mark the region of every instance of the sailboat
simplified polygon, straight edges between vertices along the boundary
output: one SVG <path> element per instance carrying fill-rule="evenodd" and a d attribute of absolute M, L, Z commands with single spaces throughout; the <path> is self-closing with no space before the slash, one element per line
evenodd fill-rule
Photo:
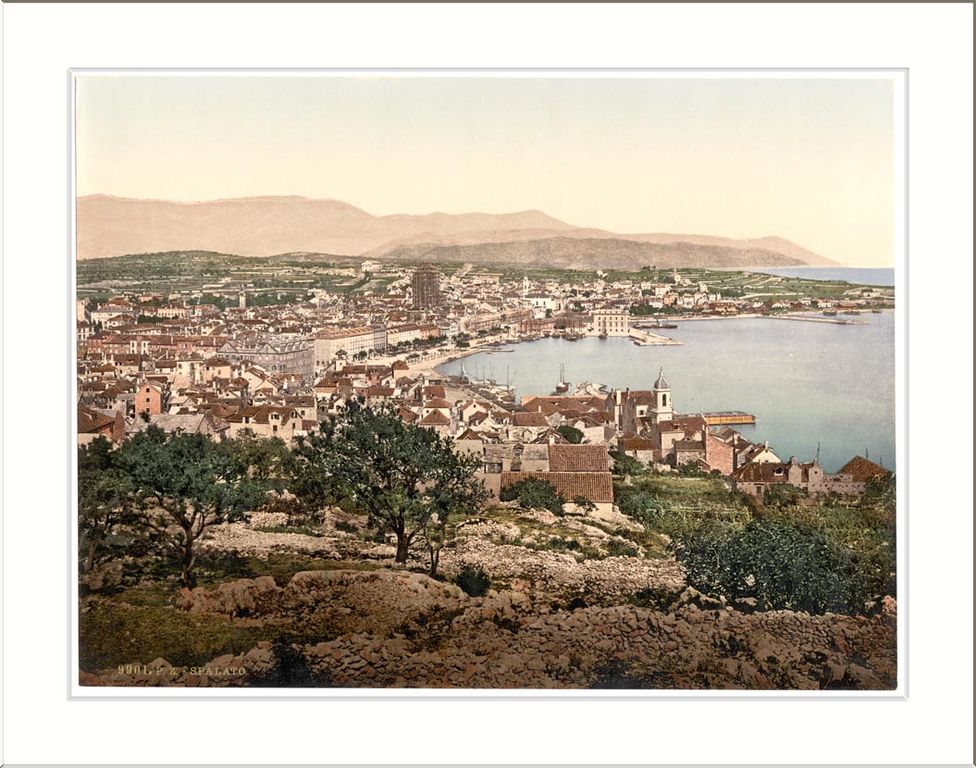
<path fill-rule="evenodd" d="M 559 395 L 567 393 L 570 387 L 570 383 L 566 381 L 565 372 L 565 364 L 560 364 L 560 379 L 555 388 L 555 394 Z"/>

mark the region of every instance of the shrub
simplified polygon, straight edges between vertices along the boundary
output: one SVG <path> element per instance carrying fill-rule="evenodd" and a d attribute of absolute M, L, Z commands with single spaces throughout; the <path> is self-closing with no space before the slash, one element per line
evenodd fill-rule
<path fill-rule="evenodd" d="M 455 584 L 471 597 L 479 597 L 486 594 L 490 586 L 490 577 L 484 570 L 478 567 L 469 565 L 464 565 L 455 578 Z"/>
<path fill-rule="evenodd" d="M 610 539 L 603 545 L 609 556 L 616 556 L 637 557 L 639 553 L 636 547 L 631 543 L 617 539 Z"/>
<path fill-rule="evenodd" d="M 767 487 L 763 496 L 763 505 L 779 509 L 784 509 L 797 506 L 803 498 L 806 498 L 806 494 L 803 490 L 788 483 L 776 483 Z"/>
<path fill-rule="evenodd" d="M 696 461 L 690 461 L 679 464 L 677 468 L 677 472 L 679 476 L 684 477 L 702 478 L 707 476 L 707 474 Z"/>
<path fill-rule="evenodd" d="M 577 496 L 573 498 L 573 504 L 579 509 L 586 512 L 591 512 L 596 510 L 596 504 L 587 498 L 582 496 Z"/>
<path fill-rule="evenodd" d="M 557 515 L 564 515 L 563 506 L 567 501 L 551 484 L 543 480 L 532 478 L 526 478 L 510 485 L 501 490 L 499 497 L 502 501 L 510 501 L 517 500 L 521 507 L 527 509 L 546 509 Z"/>
<path fill-rule="evenodd" d="M 635 458 L 619 452 L 611 452 L 610 455 L 613 461 L 612 470 L 613 474 L 618 476 L 635 475 L 642 475 L 646 470 L 642 463 Z"/>
<path fill-rule="evenodd" d="M 740 528 L 729 526 L 719 527 L 680 537 L 673 542 L 673 548 L 686 573 L 689 585 L 707 594 L 720 595 L 733 602 L 743 598 L 755 599 L 759 610 L 787 609 L 818 614 L 829 611 L 845 613 L 864 613 L 866 601 L 873 597 L 871 585 L 860 571 L 850 551 L 834 542 L 824 531 L 791 521 L 776 519 L 757 519 Z"/>
<path fill-rule="evenodd" d="M 628 603 L 641 607 L 664 612 L 668 611 L 680 595 L 680 592 L 666 587 L 646 587 L 637 591 L 628 599 Z"/>
<path fill-rule="evenodd" d="M 572 444 L 581 444 L 583 437 L 583 433 L 579 430 L 569 425 L 562 425 L 557 428 L 557 433 Z"/>
<path fill-rule="evenodd" d="M 666 510 L 663 502 L 648 490 L 622 487 L 614 489 L 618 506 L 621 512 L 639 522 L 647 528 L 659 528 L 666 517 Z"/>

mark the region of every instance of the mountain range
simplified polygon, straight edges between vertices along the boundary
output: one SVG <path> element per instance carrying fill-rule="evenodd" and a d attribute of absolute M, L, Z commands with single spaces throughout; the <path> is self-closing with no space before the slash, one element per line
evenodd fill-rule
<path fill-rule="evenodd" d="M 101 194 L 77 198 L 77 259 L 103 258 L 132 254 L 188 250 L 207 250 L 244 256 L 268 256 L 285 253 L 304 252 L 394 260 L 455 261 L 577 268 L 637 269 L 648 264 L 664 267 L 709 267 L 716 268 L 837 265 L 832 261 L 780 237 L 737 239 L 691 234 L 619 234 L 600 229 L 577 227 L 535 210 L 501 214 L 474 213 L 376 216 L 344 202 L 289 196 L 252 197 L 188 203 L 115 197 Z"/>

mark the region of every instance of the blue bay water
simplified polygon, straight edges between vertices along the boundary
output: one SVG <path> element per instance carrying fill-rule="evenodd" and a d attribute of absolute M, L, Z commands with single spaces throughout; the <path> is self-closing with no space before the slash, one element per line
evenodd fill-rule
<path fill-rule="evenodd" d="M 852 325 L 757 318 L 677 321 L 679 327 L 660 332 L 684 343 L 679 346 L 636 346 L 628 338 L 586 338 L 573 342 L 553 338 L 510 345 L 507 353 L 481 353 L 440 366 L 443 373 L 460 374 L 462 361 L 469 375 L 492 375 L 502 383 L 509 375 L 519 398 L 526 394 L 550 395 L 559 379 L 560 364 L 565 364 L 567 380 L 597 382 L 612 388 L 650 389 L 661 366 L 671 385 L 675 409 L 682 413 L 741 409 L 758 417 L 756 426 L 736 427 L 748 440 L 767 441 L 784 461 L 793 454 L 803 461 L 814 457 L 819 442 L 821 462 L 827 471 L 835 471 L 857 453 L 895 469 L 894 316 L 889 312 L 860 315 L 864 324 Z"/>

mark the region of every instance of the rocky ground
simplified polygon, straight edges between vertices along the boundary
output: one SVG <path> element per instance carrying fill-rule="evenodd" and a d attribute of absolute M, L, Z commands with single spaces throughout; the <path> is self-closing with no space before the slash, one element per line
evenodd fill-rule
<path fill-rule="evenodd" d="M 355 530 L 357 522 L 337 515 L 313 533 L 281 532 L 283 519 L 262 518 L 213 530 L 205 547 L 265 558 L 276 552 L 299 552 L 338 562 L 354 559 L 361 567 L 298 571 L 283 581 L 269 576 L 228 580 L 175 595 L 170 610 L 189 617 L 215 617 L 239 627 L 280 630 L 281 640 L 258 640 L 251 649 L 217 655 L 202 664 L 175 666 L 164 658 L 136 659 L 121 666 L 82 672 L 83 685 L 265 686 L 543 688 L 886 689 L 896 686 L 895 603 L 888 597 L 880 616 L 862 617 L 739 610 L 687 588 L 679 565 L 670 557 L 647 556 L 654 545 L 630 519 L 558 518 L 546 512 L 505 509 L 460 525 L 452 545 L 442 552 L 439 580 L 418 571 L 423 561 L 395 568 L 389 543 L 368 543 Z M 466 566 L 480 567 L 491 576 L 492 589 L 473 598 L 450 581 Z"/>

